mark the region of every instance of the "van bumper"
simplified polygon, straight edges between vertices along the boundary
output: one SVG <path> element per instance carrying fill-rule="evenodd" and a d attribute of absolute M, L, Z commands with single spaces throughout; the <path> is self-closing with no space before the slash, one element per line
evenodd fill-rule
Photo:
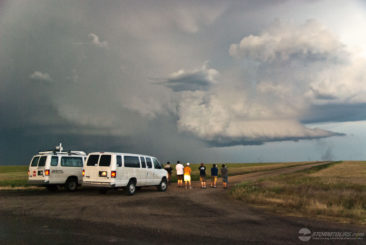
<path fill-rule="evenodd" d="M 90 187 L 109 188 L 115 188 L 115 184 L 113 184 L 108 182 L 104 182 L 88 181 L 83 181 L 82 184 L 82 186 Z"/>
<path fill-rule="evenodd" d="M 48 181 L 42 180 L 28 180 L 28 184 L 31 185 L 41 185 L 39 186 L 49 185 L 49 181 L 47 180 Z"/>

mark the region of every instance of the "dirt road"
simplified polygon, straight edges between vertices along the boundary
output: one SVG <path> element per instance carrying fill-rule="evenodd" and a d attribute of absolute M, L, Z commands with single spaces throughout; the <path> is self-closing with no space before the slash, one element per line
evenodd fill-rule
<path fill-rule="evenodd" d="M 194 183 L 194 188 L 190 190 L 178 188 L 173 183 L 165 193 L 157 192 L 155 188 L 142 189 L 133 196 L 126 196 L 120 191 L 112 191 L 103 196 L 94 190 L 84 190 L 73 193 L 64 192 L 50 193 L 45 190 L 34 191 L 0 191 L 0 244 L 70 244 L 70 242 L 80 244 L 125 244 L 230 244 L 258 243 L 279 244 L 304 243 L 299 240 L 299 230 L 304 227 L 316 232 L 331 231 L 337 231 L 366 232 L 366 227 L 350 225 L 335 224 L 308 219 L 292 217 L 281 217 L 250 207 L 243 202 L 230 199 L 227 190 L 222 189 L 220 183 L 218 188 L 214 189 L 210 188 L 203 190 L 198 187 L 199 183 Z M 300 166 L 231 177 L 229 180 L 231 184 L 246 180 L 250 180 L 272 175 L 293 172 L 324 163 L 319 163 L 311 165 Z M 343 244 L 347 242 L 354 244 L 365 242 L 366 238 L 359 240 L 337 241 Z M 330 241 L 316 241 L 325 243 Z"/>

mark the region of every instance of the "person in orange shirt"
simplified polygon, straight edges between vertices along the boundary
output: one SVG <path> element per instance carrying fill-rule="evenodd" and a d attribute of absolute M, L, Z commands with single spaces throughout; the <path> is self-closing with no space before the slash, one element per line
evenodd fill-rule
<path fill-rule="evenodd" d="M 189 189 L 192 189 L 191 182 L 191 172 L 190 163 L 188 162 L 184 168 L 184 177 L 185 187 L 187 190 L 189 185 Z"/>

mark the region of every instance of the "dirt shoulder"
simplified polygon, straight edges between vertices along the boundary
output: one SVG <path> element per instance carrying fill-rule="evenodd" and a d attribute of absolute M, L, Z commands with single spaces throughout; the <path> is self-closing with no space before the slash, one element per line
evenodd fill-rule
<path fill-rule="evenodd" d="M 24 226 L 27 230 L 22 230 L 24 238 L 31 235 L 41 237 L 43 233 L 49 235 L 49 239 L 57 238 L 63 244 L 58 235 L 82 241 L 92 244 L 123 242 L 128 242 L 132 244 L 150 243 L 173 243 L 182 244 L 188 242 L 196 244 L 203 244 L 210 243 L 221 244 L 229 242 L 235 244 L 246 242 L 264 242 L 274 244 L 282 244 L 298 242 L 298 232 L 301 228 L 306 227 L 313 231 L 352 231 L 357 232 L 366 231 L 365 227 L 349 225 L 336 224 L 301 218 L 276 216 L 251 207 L 240 201 L 231 200 L 227 190 L 222 189 L 220 182 L 218 188 L 199 189 L 199 182 L 194 182 L 192 190 L 177 188 L 175 184 L 170 185 L 168 191 L 164 193 L 158 192 L 153 187 L 143 189 L 133 196 L 126 196 L 120 191 L 112 191 L 103 196 L 94 190 L 85 190 L 73 193 L 62 192 L 50 193 L 44 190 L 24 191 L 0 191 L 0 215 L 3 225 L 11 227 L 0 233 L 0 237 L 16 242 L 19 237 L 14 237 L 18 227 Z M 297 171 L 324 163 L 317 163 L 312 165 L 301 166 L 230 177 L 230 184 L 253 179 Z"/>

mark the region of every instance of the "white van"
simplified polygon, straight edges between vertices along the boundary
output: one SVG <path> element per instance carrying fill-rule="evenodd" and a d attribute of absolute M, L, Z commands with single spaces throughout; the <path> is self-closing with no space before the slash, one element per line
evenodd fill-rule
<path fill-rule="evenodd" d="M 95 152 L 88 155 L 83 173 L 83 186 L 94 187 L 99 188 L 102 193 L 104 193 L 109 189 L 120 188 L 124 188 L 129 195 L 133 195 L 137 188 L 145 186 L 157 186 L 160 191 L 166 191 L 167 187 L 167 171 L 163 169 L 157 158 L 152 156 L 136 154 L 124 153 L 100 152 Z"/>
<path fill-rule="evenodd" d="M 29 165 L 28 176 L 28 183 L 31 185 L 45 186 L 48 190 L 52 191 L 57 190 L 58 186 L 62 185 L 69 191 L 75 191 L 82 181 L 82 171 L 84 166 L 84 162 L 86 157 L 86 153 L 82 151 L 73 151 L 63 152 L 62 144 L 60 144 L 55 150 L 51 151 L 39 152 L 38 154 L 34 155 Z"/>

